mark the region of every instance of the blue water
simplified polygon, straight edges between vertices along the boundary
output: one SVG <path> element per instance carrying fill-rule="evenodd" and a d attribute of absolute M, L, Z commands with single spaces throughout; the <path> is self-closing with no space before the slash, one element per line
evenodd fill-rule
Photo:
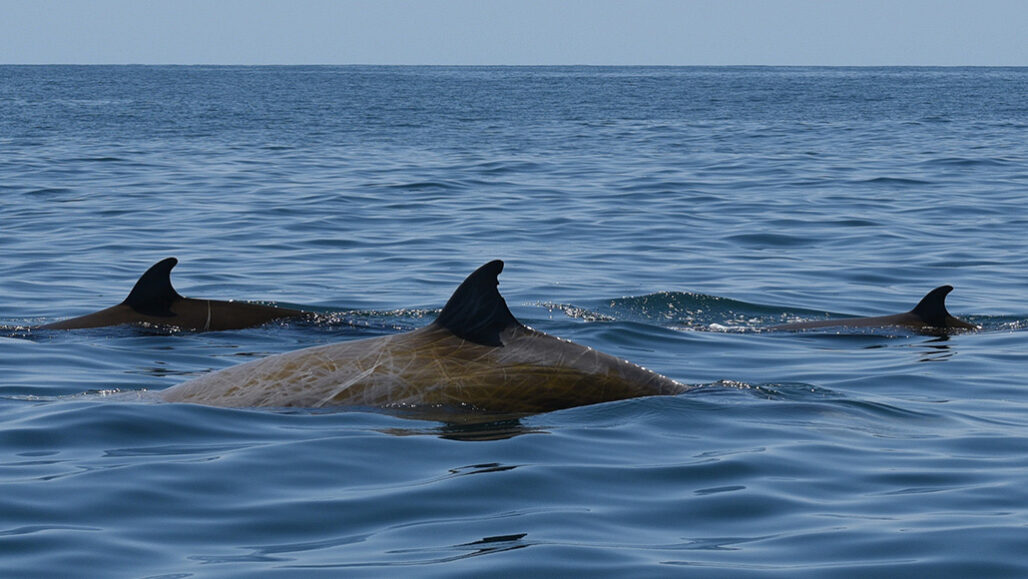
<path fill-rule="evenodd" d="M 13 577 L 272 577 L 353 576 L 1028 577 L 1028 305 L 1028 69 L 802 68 L 0 67 L 0 575 Z M 301 347 L 407 331 L 429 322 L 466 274 L 495 257 L 507 261 L 500 288 L 516 316 L 533 327 L 631 360 L 698 388 L 684 395 L 619 401 L 502 421 L 467 415 L 438 420 L 365 410 L 327 412 L 230 409 L 158 403 L 152 393 L 214 369 Z M 118 303 L 147 266 L 169 255 L 181 259 L 172 280 L 187 297 L 260 300 L 315 309 L 319 319 L 228 332 L 186 333 L 124 328 L 63 332 L 26 329 Z M 937 337 L 896 330 L 781 333 L 762 329 L 786 320 L 905 312 L 929 289 L 952 283 L 949 311 L 984 327 L 979 333 Z"/>

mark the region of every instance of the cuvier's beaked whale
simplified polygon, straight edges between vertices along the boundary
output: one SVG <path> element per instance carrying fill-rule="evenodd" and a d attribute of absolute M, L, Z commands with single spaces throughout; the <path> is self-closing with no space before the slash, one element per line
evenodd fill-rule
<path fill-rule="evenodd" d="M 945 285 L 931 291 L 909 312 L 891 315 L 868 317 L 846 318 L 790 323 L 767 328 L 771 330 L 789 331 L 836 327 L 881 327 L 898 326 L 920 331 L 928 331 L 975 330 L 979 327 L 952 316 L 946 309 L 945 298 L 953 290 L 953 286 Z"/>
<path fill-rule="evenodd" d="M 515 319 L 497 288 L 503 262 L 496 260 L 481 266 L 458 287 L 436 320 L 427 326 L 407 333 L 325 345 L 277 355 L 214 372 L 163 391 L 163 400 L 233 407 L 315 407 L 338 406 L 474 410 L 497 413 L 532 413 L 642 396 L 678 394 L 690 387 L 631 363 L 584 346 L 528 328 Z"/>
<path fill-rule="evenodd" d="M 171 256 L 150 267 L 139 279 L 126 299 L 117 305 L 83 316 L 43 325 L 38 329 L 81 329 L 130 324 L 143 324 L 172 327 L 193 331 L 212 331 L 238 329 L 260 325 L 276 319 L 303 316 L 308 313 L 298 310 L 250 303 L 188 298 L 179 295 L 171 285 L 170 272 L 179 261 Z"/>

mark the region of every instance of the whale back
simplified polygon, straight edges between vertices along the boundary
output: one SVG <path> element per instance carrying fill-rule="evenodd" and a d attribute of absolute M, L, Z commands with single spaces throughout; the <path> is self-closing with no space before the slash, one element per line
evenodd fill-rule
<path fill-rule="evenodd" d="M 524 327 L 511 327 L 502 333 L 503 346 L 488 346 L 466 341 L 441 326 L 433 324 L 409 333 L 324 345 L 272 356 L 208 374 L 164 391 L 164 400 L 233 407 L 369 407 L 417 410 L 438 409 L 500 413 L 531 413 L 642 396 L 683 393 L 688 387 L 649 370 L 601 352 Z"/>
<path fill-rule="evenodd" d="M 859 317 L 792 323 L 774 326 L 768 329 L 785 331 L 835 327 L 880 327 L 897 326 L 910 328 L 916 330 L 924 330 L 929 333 L 950 329 L 978 329 L 975 325 L 968 323 L 949 314 L 945 305 L 945 298 L 953 290 L 953 286 L 945 285 L 934 289 L 924 296 L 914 308 L 907 313 L 869 317 Z"/>
<path fill-rule="evenodd" d="M 476 410 L 494 413 L 530 413 L 643 396 L 681 393 L 687 386 L 614 356 L 525 327 L 513 317 L 497 288 L 502 262 L 493 261 L 473 272 L 455 291 L 437 319 L 426 327 L 402 334 L 337 343 L 272 356 L 205 375 L 165 391 L 162 397 L 170 402 L 190 402 L 222 406 L 318 407 L 355 406 L 387 408 Z"/>
<path fill-rule="evenodd" d="M 141 324 L 172 327 L 192 331 L 210 331 L 239 329 L 260 325 L 272 320 L 306 315 L 304 311 L 252 303 L 186 298 L 177 292 L 171 283 L 170 274 L 178 261 L 175 257 L 169 257 L 151 266 L 137 281 L 127 297 L 117 305 L 86 315 L 40 326 L 40 329 L 81 329 L 120 325 Z"/>

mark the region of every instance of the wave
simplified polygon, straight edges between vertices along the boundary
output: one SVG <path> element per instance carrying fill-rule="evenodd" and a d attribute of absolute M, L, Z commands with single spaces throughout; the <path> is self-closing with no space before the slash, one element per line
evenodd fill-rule
<path fill-rule="evenodd" d="M 901 185 L 905 186 L 916 185 L 931 185 L 932 181 L 911 178 L 889 177 L 876 177 L 856 181 L 859 183 L 881 185 Z"/>
<path fill-rule="evenodd" d="M 418 191 L 422 190 L 445 191 L 454 191 L 465 190 L 469 188 L 469 184 L 460 180 L 428 180 L 424 181 L 418 181 L 395 183 L 385 186 L 390 189 L 396 189 L 404 191 Z"/>
<path fill-rule="evenodd" d="M 567 304 L 545 303 L 541 305 L 552 310 L 559 310 L 569 317 L 586 321 L 625 321 L 656 325 L 682 330 L 702 330 L 725 331 L 753 329 L 767 324 L 780 322 L 783 314 L 779 308 L 700 293 L 669 291 L 637 296 L 608 299 L 585 306 Z"/>
<path fill-rule="evenodd" d="M 822 320 L 836 317 L 843 319 L 856 315 L 836 312 L 753 303 L 708 294 L 669 291 L 637 296 L 616 298 L 594 302 L 588 305 L 564 304 L 549 302 L 537 304 L 552 311 L 560 311 L 570 318 L 591 322 L 629 322 L 653 325 L 681 331 L 748 332 L 766 331 L 771 326 L 798 321 Z M 997 316 L 967 315 L 960 317 L 982 327 L 986 331 L 1019 331 L 1028 328 L 1028 316 Z M 872 335 L 876 336 L 896 334 L 896 328 L 847 328 L 846 336 Z M 831 333 L 837 335 L 838 327 Z"/>
<path fill-rule="evenodd" d="M 983 167 L 1006 167 L 1016 165 L 1015 161 L 998 157 L 988 158 L 948 157 L 930 159 L 920 163 L 921 166 L 932 167 L 953 167 L 960 168 Z"/>
<path fill-rule="evenodd" d="M 751 234 L 741 234 L 726 236 L 725 240 L 737 243 L 744 246 L 753 247 L 796 247 L 807 246 L 819 243 L 818 240 L 812 237 L 801 237 L 792 235 L 771 233 L 753 233 Z"/>
<path fill-rule="evenodd" d="M 70 159 L 70 161 L 75 162 L 96 162 L 100 163 L 117 162 L 127 162 L 130 160 L 121 157 L 109 156 L 99 156 L 95 157 L 81 157 Z"/>

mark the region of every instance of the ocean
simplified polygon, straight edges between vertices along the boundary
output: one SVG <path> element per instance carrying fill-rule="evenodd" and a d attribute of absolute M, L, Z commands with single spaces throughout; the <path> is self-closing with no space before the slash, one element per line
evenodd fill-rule
<path fill-rule="evenodd" d="M 0 575 L 7 577 L 790 577 L 1028 577 L 1028 306 L 1028 68 L 296 67 L 0 66 Z M 431 322 L 464 276 L 491 259 L 506 261 L 499 288 L 522 323 L 635 362 L 694 387 L 682 395 L 631 399 L 500 420 L 472 412 L 429 418 L 382 409 L 231 409 L 159 402 L 155 393 L 207 372 L 302 347 L 410 331 Z M 180 259 L 172 280 L 183 296 L 271 303 L 317 311 L 317 318 L 207 334 L 128 326 L 52 332 L 33 327 L 116 305 L 148 266 L 170 255 Z M 768 331 L 785 321 L 903 313 L 934 287 L 951 284 L 950 313 L 981 326 L 979 332 L 929 336 L 898 328 Z"/>

